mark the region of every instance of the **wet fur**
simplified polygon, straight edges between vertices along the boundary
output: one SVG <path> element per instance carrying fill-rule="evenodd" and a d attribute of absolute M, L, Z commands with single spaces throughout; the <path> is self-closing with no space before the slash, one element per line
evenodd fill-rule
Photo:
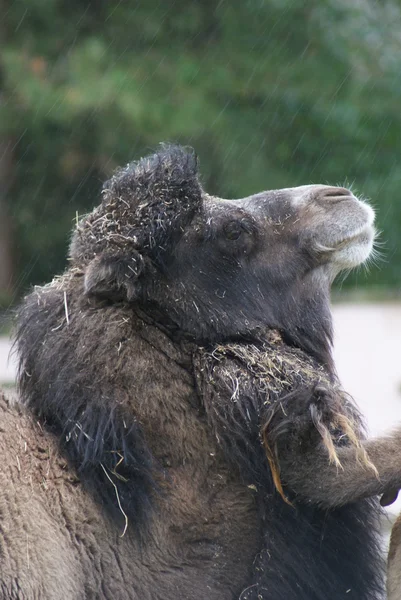
<path fill-rule="evenodd" d="M 168 146 L 152 157 L 128 166 L 106 184 L 102 205 L 80 222 L 71 242 L 71 266 L 63 276 L 31 293 L 19 309 L 16 344 L 20 355 L 19 388 L 31 430 L 36 430 L 29 414 L 58 445 L 58 452 L 68 460 L 68 471 L 78 478 L 75 493 L 62 491 L 56 505 L 85 506 L 86 537 L 82 537 L 82 578 L 94 580 L 78 597 L 95 597 L 97 582 L 103 581 L 100 597 L 167 599 L 178 598 L 296 600 L 378 599 L 383 586 L 383 563 L 378 540 L 379 503 L 372 495 L 382 492 L 363 444 L 363 427 L 357 410 L 338 385 L 331 359 L 331 325 L 327 289 L 322 289 L 316 302 L 317 279 L 302 287 L 291 284 L 295 272 L 309 267 L 310 255 L 295 256 L 287 274 L 280 264 L 267 275 L 266 291 L 256 294 L 257 271 L 237 257 L 227 255 L 222 266 L 214 256 L 213 235 L 206 249 L 207 275 L 191 268 L 200 259 L 186 236 L 197 229 L 202 195 L 194 153 Z M 359 464 L 370 490 L 355 496 L 344 483 L 344 501 L 333 501 L 337 487 L 334 469 L 349 471 L 348 463 Z M 93 567 L 91 557 L 95 547 L 101 557 L 112 550 L 122 563 L 117 570 Z M 241 283 L 220 303 L 211 282 L 236 276 Z M 321 477 L 322 496 L 311 499 L 302 483 Z M 3 574 L 4 598 L 12 598 L 11 566 Z M 74 523 L 66 519 L 66 529 L 75 535 L 82 525 L 76 515 Z M 96 535 L 87 523 L 99 522 L 110 538 Z M 16 446 L 12 427 L 5 436 L 9 448 Z M 291 285 L 291 293 L 286 300 L 281 293 Z M 283 270 L 281 286 L 274 282 Z M 244 300 L 250 311 L 243 317 Z"/>

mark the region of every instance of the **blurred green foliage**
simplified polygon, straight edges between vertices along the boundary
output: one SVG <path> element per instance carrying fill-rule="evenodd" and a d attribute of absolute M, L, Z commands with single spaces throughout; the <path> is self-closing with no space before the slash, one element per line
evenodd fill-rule
<path fill-rule="evenodd" d="M 200 157 L 204 184 L 208 191 L 227 197 L 240 197 L 260 190 L 311 183 L 346 184 L 371 199 L 378 212 L 378 226 L 383 232 L 385 260 L 358 283 L 400 287 L 401 245 L 397 243 L 401 230 L 401 199 L 398 191 L 401 181 L 401 7 L 398 1 L 350 0 L 165 0 L 98 0 L 94 2 L 75 0 L 3 0 L 5 38 L 1 58 L 3 101 L 0 105 L 0 135 L 12 141 L 14 172 L 7 199 L 14 226 L 18 264 L 17 291 L 33 283 L 46 281 L 65 266 L 68 237 L 74 219 L 97 203 L 101 184 L 117 166 L 152 150 L 161 141 L 176 141 L 194 146 Z"/>

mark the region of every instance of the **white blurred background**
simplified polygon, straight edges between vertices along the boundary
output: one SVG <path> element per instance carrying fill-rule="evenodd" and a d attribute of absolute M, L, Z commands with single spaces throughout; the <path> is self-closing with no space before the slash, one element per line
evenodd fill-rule
<path fill-rule="evenodd" d="M 401 304 L 394 303 L 362 304 L 336 304 L 333 309 L 335 329 L 334 354 L 338 372 L 345 390 L 352 395 L 366 418 L 370 435 L 378 435 L 390 430 L 401 423 Z M 383 523 L 384 531 L 387 540 L 392 522 L 401 509 L 401 492 L 399 499 L 386 509 L 389 519 Z"/>

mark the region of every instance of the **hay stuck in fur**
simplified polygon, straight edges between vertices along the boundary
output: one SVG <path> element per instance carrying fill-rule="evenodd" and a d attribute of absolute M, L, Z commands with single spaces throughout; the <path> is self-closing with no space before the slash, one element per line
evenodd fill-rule
<path fill-rule="evenodd" d="M 308 390 L 312 398 L 309 408 L 309 422 L 304 426 L 313 426 L 326 449 L 329 462 L 339 469 L 343 469 L 336 448 L 347 443 L 355 447 L 357 460 L 377 475 L 377 469 L 370 460 L 361 442 L 362 435 L 359 422 L 355 417 L 356 410 L 351 400 L 334 377 L 328 373 L 322 365 L 299 349 L 285 344 L 279 331 L 271 330 L 265 335 L 262 345 L 233 343 L 217 346 L 211 351 L 203 349 L 201 372 L 210 379 L 211 389 L 216 388 L 216 394 L 205 400 L 206 411 L 213 411 L 213 417 L 221 422 L 231 423 L 231 427 L 236 430 L 242 420 L 248 421 L 250 427 L 257 425 L 259 442 L 263 445 L 269 465 L 274 486 L 285 502 L 291 504 L 284 491 L 280 476 L 279 459 L 276 444 L 270 442 L 270 438 L 276 436 L 272 430 L 275 415 L 279 410 L 286 416 L 284 403 L 288 401 L 297 402 L 299 396 L 293 391 Z M 219 403 L 218 399 L 223 379 L 231 400 L 231 404 Z M 243 396 L 248 388 L 247 406 L 237 404 L 239 388 Z M 220 367 L 217 382 L 215 368 L 216 362 Z M 290 431 L 284 432 L 283 427 L 279 435 L 291 435 Z"/>

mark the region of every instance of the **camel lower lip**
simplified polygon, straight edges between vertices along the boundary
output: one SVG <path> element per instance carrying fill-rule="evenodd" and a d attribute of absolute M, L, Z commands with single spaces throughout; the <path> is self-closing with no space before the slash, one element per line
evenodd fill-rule
<path fill-rule="evenodd" d="M 335 245 L 335 249 L 337 250 L 355 243 L 360 244 L 365 244 L 371 243 L 375 235 L 375 229 L 371 225 L 367 225 L 353 234 L 345 238 L 340 241 Z"/>

